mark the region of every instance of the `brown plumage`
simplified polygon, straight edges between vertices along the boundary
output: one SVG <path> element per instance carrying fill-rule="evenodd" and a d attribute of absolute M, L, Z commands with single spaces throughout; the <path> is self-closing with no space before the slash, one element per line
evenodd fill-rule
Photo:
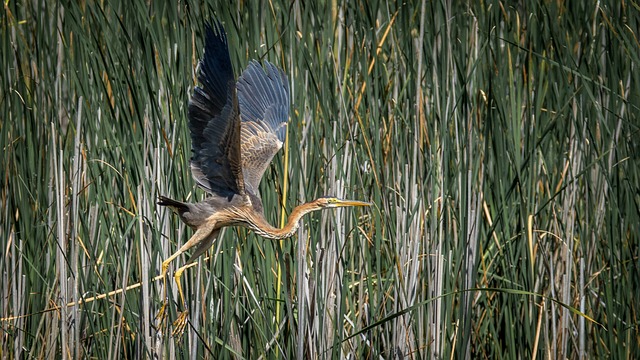
<path fill-rule="evenodd" d="M 289 216 L 287 224 L 281 229 L 271 226 L 265 219 L 258 187 L 265 170 L 284 142 L 289 111 L 289 88 L 286 74 L 274 65 L 265 61 L 265 69 L 256 61 L 251 61 L 236 83 L 230 61 L 226 35 L 223 28 L 217 21 L 206 27 L 205 54 L 198 67 L 198 78 L 200 85 L 195 88 L 189 102 L 188 114 L 193 154 L 190 163 L 192 174 L 198 185 L 212 195 L 203 201 L 196 203 L 187 203 L 160 196 L 157 204 L 170 207 L 195 233 L 182 247 L 162 263 L 162 273 L 165 277 L 170 263 L 185 251 L 195 247 L 187 264 L 195 260 L 211 246 L 221 228 L 228 226 L 243 226 L 266 238 L 283 239 L 291 236 L 298 227 L 300 218 L 310 212 L 327 208 L 350 206 L 370 206 L 365 202 L 323 197 L 296 207 Z M 181 333 L 186 325 L 186 309 L 175 322 L 174 333 Z M 180 281 L 185 266 L 176 271 L 175 278 L 181 300 L 186 307 Z M 165 313 L 163 307 L 158 315 L 163 317 Z"/>

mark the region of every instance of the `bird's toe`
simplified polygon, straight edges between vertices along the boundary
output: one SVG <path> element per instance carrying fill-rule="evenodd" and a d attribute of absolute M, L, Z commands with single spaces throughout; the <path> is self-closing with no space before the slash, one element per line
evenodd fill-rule
<path fill-rule="evenodd" d="M 172 334 L 174 337 L 181 338 L 182 335 L 186 327 L 188 320 L 188 310 L 186 310 L 180 313 L 179 312 L 178 318 L 174 321 Z"/>

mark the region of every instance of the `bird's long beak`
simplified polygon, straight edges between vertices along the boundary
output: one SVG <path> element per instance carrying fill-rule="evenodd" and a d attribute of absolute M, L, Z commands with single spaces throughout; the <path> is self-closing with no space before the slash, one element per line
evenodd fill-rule
<path fill-rule="evenodd" d="M 366 206 L 370 206 L 373 204 L 372 203 L 354 200 L 339 200 L 336 204 L 336 206 L 340 207 L 355 206 L 361 207 Z"/>

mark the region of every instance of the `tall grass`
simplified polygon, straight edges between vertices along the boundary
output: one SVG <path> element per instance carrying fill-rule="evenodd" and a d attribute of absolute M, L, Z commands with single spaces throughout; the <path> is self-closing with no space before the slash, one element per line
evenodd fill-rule
<path fill-rule="evenodd" d="M 4 358 L 404 358 L 635 358 L 640 352 L 639 319 L 640 145 L 639 10 L 635 3 L 542 2 L 513 5 L 501 2 L 324 2 L 245 1 L 238 4 L 141 2 L 60 2 L 37 0 L 29 2 L 5 1 L 1 12 L 0 143 L 2 151 L 0 293 L 0 354 Z M 261 184 L 267 220 L 278 225 L 294 206 L 325 194 L 374 202 L 370 210 L 345 209 L 309 215 L 295 237 L 281 242 L 268 241 L 242 229 L 227 228 L 209 253 L 182 276 L 191 311 L 186 336 L 177 339 L 154 318 L 163 300 L 159 264 L 188 239 L 192 232 L 154 201 L 159 194 L 196 202 L 205 196 L 193 183 L 187 163 L 191 153 L 185 107 L 196 80 L 195 65 L 202 54 L 204 23 L 215 16 L 225 25 L 236 75 L 252 59 L 267 59 L 284 69 L 291 83 L 291 116 L 286 149 L 276 157 Z M 170 281 L 170 321 L 178 311 L 176 286 Z"/>

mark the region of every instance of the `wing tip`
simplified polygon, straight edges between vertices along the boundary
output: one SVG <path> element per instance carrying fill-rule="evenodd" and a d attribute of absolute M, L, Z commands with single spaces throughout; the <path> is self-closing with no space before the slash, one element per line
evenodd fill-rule
<path fill-rule="evenodd" d="M 209 21 L 205 23 L 205 28 L 206 38 L 211 38 L 209 37 L 220 39 L 223 43 L 227 43 L 227 35 L 223 25 L 218 18 L 214 18 Z"/>
<path fill-rule="evenodd" d="M 235 81 L 232 64 L 230 58 L 226 33 L 222 24 L 219 20 L 214 18 L 205 24 L 205 32 L 204 53 L 197 63 L 196 72 L 198 83 L 194 88 L 189 100 L 189 111 L 196 116 L 200 112 L 204 112 L 206 116 L 214 116 L 218 114 L 226 103 L 229 90 L 229 86 L 235 86 Z"/>
<path fill-rule="evenodd" d="M 231 69 L 231 64 L 229 55 L 227 34 L 221 22 L 214 18 L 212 21 L 205 23 L 205 36 L 204 53 L 198 64 L 198 74 L 202 68 L 206 68 L 215 64 L 222 66 L 227 70 Z"/>

